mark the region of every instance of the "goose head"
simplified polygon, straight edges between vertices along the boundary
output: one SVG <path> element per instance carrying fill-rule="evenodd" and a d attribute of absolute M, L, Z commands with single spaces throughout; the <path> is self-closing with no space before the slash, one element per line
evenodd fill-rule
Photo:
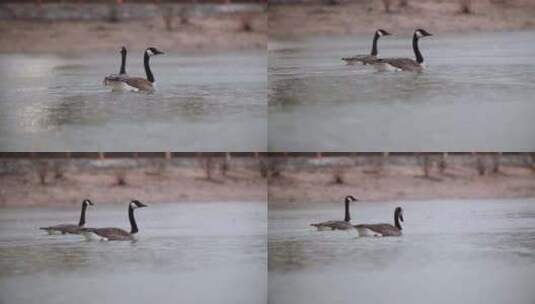
<path fill-rule="evenodd" d="M 345 197 L 345 202 L 347 203 L 357 201 L 359 200 L 357 199 L 351 195 L 349 195 Z"/>
<path fill-rule="evenodd" d="M 416 29 L 414 33 L 414 35 L 418 38 L 420 38 L 428 36 L 432 36 L 432 34 L 428 32 L 423 29 Z"/>
<path fill-rule="evenodd" d="M 398 217 L 401 222 L 404 222 L 403 215 L 403 209 L 400 207 L 396 207 L 395 212 L 395 216 L 397 219 Z"/>
<path fill-rule="evenodd" d="M 392 34 L 382 29 L 378 29 L 376 32 L 376 33 L 379 37 L 391 35 Z"/>
<path fill-rule="evenodd" d="M 145 207 L 146 207 L 148 206 L 144 204 L 137 200 L 132 200 L 129 206 L 131 209 L 135 209 Z"/>
<path fill-rule="evenodd" d="M 152 56 L 164 54 L 165 53 L 161 51 L 154 47 L 150 47 L 148 48 L 147 48 L 145 52 L 148 56 Z"/>
<path fill-rule="evenodd" d="M 125 54 L 127 53 L 126 47 L 124 46 L 122 46 L 121 49 L 120 53 L 124 55 Z"/>
<path fill-rule="evenodd" d="M 84 199 L 82 203 L 84 206 L 94 206 L 94 205 L 91 200 L 87 199 Z"/>

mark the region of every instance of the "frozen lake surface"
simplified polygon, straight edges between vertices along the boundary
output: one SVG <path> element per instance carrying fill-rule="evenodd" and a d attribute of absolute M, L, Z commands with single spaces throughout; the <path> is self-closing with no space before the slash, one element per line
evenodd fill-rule
<path fill-rule="evenodd" d="M 237 203 L 227 202 L 205 203 L 153 204 L 147 202 L 150 207 L 136 210 L 136 218 L 140 231 L 140 240 L 136 242 L 117 242 L 85 241 L 78 235 L 49 236 L 37 227 L 62 223 L 75 223 L 78 219 L 79 207 L 65 208 L 0 208 L 0 303 L 177 303 L 265 303 L 267 280 L 266 217 L 266 203 L 245 202 Z M 98 205 L 87 210 L 87 226 L 113 226 L 129 229 L 126 206 Z"/>
<path fill-rule="evenodd" d="M 210 151 L 265 151 L 267 143 L 266 60 L 265 50 L 208 55 L 185 55 L 168 53 L 151 59 L 151 67 L 156 79 L 157 91 L 153 94 L 125 93 L 113 93 L 102 84 L 105 75 L 119 72 L 120 54 L 54 55 L 0 54 L 0 151 L 7 151 Z M 129 52 L 127 60 L 127 71 L 130 75 L 145 77 L 141 53 Z"/>
<path fill-rule="evenodd" d="M 507 200 L 429 201 L 393 203 L 369 203 L 359 202 L 352 205 L 352 223 L 393 223 L 393 211 L 396 206 L 402 206 L 404 210 L 403 236 L 398 238 L 356 238 L 356 232 L 332 231 L 317 232 L 308 224 L 333 219 L 343 219 L 343 204 L 315 206 L 305 209 L 269 210 L 269 287 L 270 303 L 320 304 L 325 303 L 455 303 L 477 304 L 506 303 L 530 304 L 535 302 L 535 291 L 532 286 L 535 279 L 535 199 Z"/>
<path fill-rule="evenodd" d="M 534 129 L 535 97 L 535 32 L 497 32 L 493 33 L 456 34 L 433 33 L 432 37 L 421 39 L 420 48 L 424 56 L 427 69 L 421 74 L 401 72 L 376 72 L 374 68 L 359 65 L 347 66 L 340 58 L 369 52 L 372 35 L 312 38 L 295 41 L 271 41 L 269 48 L 269 128 L 269 150 L 275 151 L 533 151 L 535 147 Z M 384 57 L 414 57 L 409 32 L 383 38 L 379 42 L 379 56 Z"/>

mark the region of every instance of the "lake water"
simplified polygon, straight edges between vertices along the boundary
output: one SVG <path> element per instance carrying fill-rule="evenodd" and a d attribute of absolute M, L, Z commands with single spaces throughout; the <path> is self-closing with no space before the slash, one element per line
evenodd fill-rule
<path fill-rule="evenodd" d="M 270 41 L 268 62 L 269 70 L 268 86 L 269 114 L 269 150 L 274 151 L 517 151 L 531 151 L 535 149 L 535 140 L 533 136 L 535 105 L 535 32 L 511 32 L 456 34 L 446 34 L 434 32 L 434 36 L 422 39 L 419 44 L 428 68 L 421 74 L 401 72 L 377 72 L 372 68 L 359 65 L 347 66 L 339 58 L 369 52 L 372 34 L 349 37 L 320 37 L 289 41 Z M 379 42 L 379 52 L 382 57 L 414 57 L 409 32 L 383 38 Z"/>
<path fill-rule="evenodd" d="M 101 83 L 105 75 L 118 72 L 121 54 L 49 55 L 12 54 L 0 54 L 0 151 L 7 151 L 202 151 L 265 151 L 267 143 L 266 58 L 265 51 L 246 51 L 208 55 L 186 55 L 169 53 L 151 59 L 151 66 L 157 82 L 157 91 L 153 94 L 125 93 L 113 93 Z M 127 71 L 130 75 L 145 77 L 142 62 L 142 54 L 132 52 L 128 54 Z"/>
<path fill-rule="evenodd" d="M 155 204 L 148 203 L 150 207 L 136 210 L 136 218 L 140 231 L 140 240 L 136 242 L 89 242 L 76 235 L 58 236 L 49 236 L 37 227 L 62 223 L 77 223 L 80 208 L 48 208 L 0 209 L 0 303 L 181 303 L 265 303 L 267 280 L 266 217 L 266 203 L 242 202 Z M 126 206 L 98 205 L 87 210 L 87 226 L 114 226 L 129 229 Z"/>
<path fill-rule="evenodd" d="M 535 279 L 535 199 L 513 200 L 428 201 L 393 203 L 369 203 L 359 202 L 352 205 L 352 223 L 362 223 L 393 222 L 393 211 L 396 206 L 402 206 L 404 210 L 403 236 L 398 238 L 356 238 L 356 232 L 331 231 L 317 232 L 308 224 L 331 219 L 343 219 L 343 204 L 316 206 L 304 209 L 269 210 L 269 287 L 270 303 L 341 303 L 504 303 L 535 304 L 535 291 L 532 286 Z"/>

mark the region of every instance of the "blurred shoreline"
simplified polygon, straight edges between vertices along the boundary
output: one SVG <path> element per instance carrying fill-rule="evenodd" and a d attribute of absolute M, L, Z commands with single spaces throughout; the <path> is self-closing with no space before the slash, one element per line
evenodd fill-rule
<path fill-rule="evenodd" d="M 267 190 L 266 181 L 261 175 L 260 160 L 253 158 L 228 158 L 217 156 L 215 157 L 193 157 L 166 159 L 162 158 L 114 158 L 96 159 L 74 158 L 70 159 L 60 158 L 8 158 L 0 159 L 0 207 L 58 206 L 77 205 L 86 197 L 97 203 L 123 203 L 132 199 L 138 199 L 142 201 L 163 203 L 168 202 L 191 202 L 266 201 Z"/>
<path fill-rule="evenodd" d="M 150 46 L 155 46 L 167 52 L 194 51 L 219 52 L 253 49 L 265 49 L 267 44 L 267 30 L 265 6 L 260 4 L 160 4 L 126 4 L 112 6 L 100 3 L 89 4 L 85 3 L 61 4 L 53 3 L 43 4 L 41 8 L 34 4 L 12 3 L 0 5 L 0 53 L 80 53 L 106 51 L 117 51 L 123 44 L 131 51 L 141 51 Z"/>
<path fill-rule="evenodd" d="M 270 208 L 288 208 L 315 203 L 339 203 L 345 195 L 351 194 L 365 201 L 394 201 L 405 200 L 533 198 L 535 194 L 535 155 L 531 153 L 356 153 L 273 153 L 269 154 L 241 153 L 204 153 L 163 157 L 164 153 L 127 153 L 109 154 L 101 158 L 95 157 L 90 153 L 65 158 L 65 153 L 8 153 L 0 156 L 0 206 L 44 206 L 77 204 L 85 197 L 100 203 L 120 203 L 135 198 L 149 202 L 212 201 L 265 201 L 269 198 Z"/>
<path fill-rule="evenodd" d="M 408 154 L 404 155 L 380 155 L 286 159 L 280 158 L 272 160 L 275 169 L 270 180 L 269 195 L 269 208 L 286 208 L 301 207 L 313 203 L 341 203 L 345 195 L 354 195 L 364 201 L 436 200 L 441 199 L 481 199 L 530 198 L 535 197 L 535 164 L 533 156 L 527 153 L 511 154 Z"/>
<path fill-rule="evenodd" d="M 528 0 L 508 0 L 472 1 L 472 13 L 468 14 L 461 13 L 460 0 L 409 0 L 407 6 L 401 6 L 397 0 L 391 0 L 390 14 L 385 12 L 385 8 L 382 1 L 357 1 L 333 0 L 331 5 L 320 4 L 316 1 L 310 1 L 306 4 L 297 4 L 292 0 L 277 0 L 275 5 L 270 5 L 268 10 L 269 30 L 270 38 L 283 39 L 293 39 L 301 37 L 317 35 L 336 35 L 371 34 L 378 28 L 383 28 L 395 34 L 410 33 L 416 28 L 423 28 L 435 34 L 443 32 L 471 32 L 528 30 L 535 29 L 535 2 Z"/>

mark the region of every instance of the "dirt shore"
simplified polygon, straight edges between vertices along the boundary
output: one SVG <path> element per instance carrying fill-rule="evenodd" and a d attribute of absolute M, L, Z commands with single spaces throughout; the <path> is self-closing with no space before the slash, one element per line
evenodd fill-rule
<path fill-rule="evenodd" d="M 269 31 L 270 37 L 290 39 L 310 35 L 348 34 L 369 33 L 378 28 L 383 28 L 398 33 L 409 32 L 420 26 L 432 32 L 463 32 L 486 31 L 521 30 L 535 29 L 535 1 L 525 0 L 473 0 L 473 14 L 460 14 L 459 0 L 408 0 L 408 7 L 400 7 L 397 0 L 392 1 L 392 12 L 387 14 L 381 1 L 376 1 L 361 1 L 357 3 L 344 1 L 337 5 L 306 4 L 296 5 L 271 5 L 268 11 Z"/>
<path fill-rule="evenodd" d="M 390 165 L 381 169 L 371 166 L 353 167 L 342 170 L 334 167 L 329 169 L 315 170 L 296 170 L 282 171 L 280 177 L 272 179 L 269 190 L 269 200 L 270 208 L 285 208 L 298 207 L 311 203 L 329 203 L 342 201 L 345 195 L 351 194 L 365 201 L 389 201 L 414 200 L 508 198 L 528 198 L 535 197 L 535 173 L 533 169 L 514 166 L 501 166 L 498 173 L 490 173 L 480 176 L 476 170 L 465 166 L 450 166 L 441 173 L 435 168 L 426 178 L 420 166 L 400 166 Z"/>
<path fill-rule="evenodd" d="M 74 52 L 79 53 L 101 51 L 116 51 L 119 46 L 124 45 L 131 51 L 140 51 L 150 45 L 157 46 L 163 50 L 170 52 L 219 51 L 230 51 L 248 49 L 265 49 L 267 43 L 266 38 L 266 19 L 264 13 L 247 12 L 203 17 L 191 17 L 186 24 L 179 24 L 179 20 L 174 20 L 173 30 L 167 30 L 162 17 L 154 17 L 146 19 L 125 21 L 116 23 L 101 21 L 56 21 L 52 22 L 25 20 L 0 20 L 0 53 L 53 53 L 60 52 L 65 53 Z"/>
<path fill-rule="evenodd" d="M 285 208 L 315 203 L 329 203 L 338 202 L 348 193 L 367 201 L 429 200 L 439 199 L 530 198 L 535 197 L 535 157 L 529 154 L 479 155 L 466 154 L 443 155 L 437 154 L 429 156 L 415 154 L 381 155 L 361 155 L 338 157 L 291 157 L 282 156 L 266 158 L 244 157 L 232 158 L 216 157 L 212 158 L 202 157 L 163 159 L 157 158 L 75 159 L 38 159 L 32 158 L 0 159 L 0 206 L 38 206 L 78 204 L 80 200 L 86 197 L 102 203 L 120 203 L 135 198 L 150 202 L 215 201 L 265 201 L 269 198 L 270 207 Z"/>
<path fill-rule="evenodd" d="M 20 207 L 33 206 L 56 206 L 78 204 L 82 199 L 87 198 L 99 203 L 123 203 L 135 198 L 147 202 L 178 202 L 185 201 L 189 202 L 202 201 L 218 202 L 231 201 L 266 201 L 267 191 L 266 180 L 260 176 L 259 172 L 251 169 L 241 168 L 233 168 L 223 176 L 219 170 L 215 168 L 211 179 L 207 179 L 206 173 L 202 168 L 174 167 L 162 167 L 157 165 L 150 167 L 125 169 L 85 170 L 78 170 L 66 168 L 59 170 L 50 169 L 44 184 L 40 182 L 38 170 L 22 173 L 4 174 L 0 175 L 0 206 Z"/>

